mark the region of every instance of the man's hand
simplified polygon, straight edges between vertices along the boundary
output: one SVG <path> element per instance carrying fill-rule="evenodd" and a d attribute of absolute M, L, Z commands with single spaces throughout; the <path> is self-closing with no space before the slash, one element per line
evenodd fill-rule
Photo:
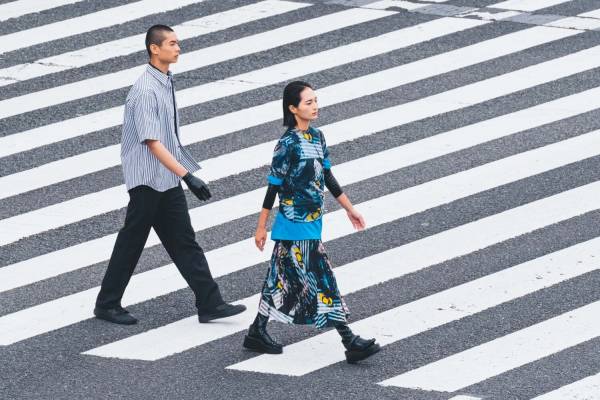
<path fill-rule="evenodd" d="M 189 188 L 199 200 L 205 201 L 211 198 L 211 195 L 207 185 L 204 181 L 188 172 L 183 178 L 182 178 Z"/>

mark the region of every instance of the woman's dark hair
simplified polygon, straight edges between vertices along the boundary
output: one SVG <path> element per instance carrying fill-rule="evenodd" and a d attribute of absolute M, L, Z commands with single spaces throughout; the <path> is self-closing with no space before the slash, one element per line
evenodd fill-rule
<path fill-rule="evenodd" d="M 146 49 L 150 58 L 152 54 L 150 50 L 150 45 L 155 44 L 159 46 L 161 45 L 165 38 L 165 32 L 173 32 L 173 29 L 171 27 L 164 25 L 152 25 L 148 30 L 146 34 L 145 41 Z"/>
<path fill-rule="evenodd" d="M 310 84 L 302 81 L 295 81 L 288 83 L 284 89 L 283 96 L 283 125 L 289 128 L 294 128 L 296 124 L 296 120 L 294 115 L 289 109 L 290 104 L 295 107 L 299 105 L 301 98 L 301 93 L 305 88 L 309 88 L 313 89 Z"/>

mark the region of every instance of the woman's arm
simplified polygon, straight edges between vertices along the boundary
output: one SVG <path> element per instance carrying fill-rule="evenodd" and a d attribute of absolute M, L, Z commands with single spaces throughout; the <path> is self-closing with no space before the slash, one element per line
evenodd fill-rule
<path fill-rule="evenodd" d="M 343 194 L 336 198 L 339 204 L 345 209 L 350 220 L 352 224 L 355 229 L 360 230 L 364 229 L 366 225 L 364 219 L 360 213 L 355 209 L 347 196 L 344 192 Z"/>
<path fill-rule="evenodd" d="M 263 252 L 267 237 L 266 225 L 271 210 L 263 208 L 260 213 L 257 225 L 255 236 L 255 243 L 257 247 L 261 252 L 262 250 Z"/>
<path fill-rule="evenodd" d="M 345 193 L 344 193 L 339 184 L 333 175 L 331 168 L 326 168 L 324 171 L 325 184 L 328 189 L 336 199 L 341 206 L 345 209 L 350 220 L 352 224 L 355 229 L 360 230 L 364 229 L 366 225 L 364 219 L 360 213 L 355 210 L 351 202 Z"/>
<path fill-rule="evenodd" d="M 266 240 L 267 233 L 266 230 L 266 226 L 269 215 L 275 200 L 276 195 L 280 186 L 269 183 L 263 204 L 263 207 L 259 216 L 257 227 L 255 235 L 255 243 L 259 250 L 263 251 Z"/>

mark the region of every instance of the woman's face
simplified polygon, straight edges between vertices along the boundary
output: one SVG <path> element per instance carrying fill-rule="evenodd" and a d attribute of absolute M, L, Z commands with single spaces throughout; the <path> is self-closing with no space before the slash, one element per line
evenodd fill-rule
<path fill-rule="evenodd" d="M 301 99 L 297 107 L 291 106 L 290 107 L 291 112 L 294 114 L 299 121 L 310 121 L 315 120 L 318 116 L 318 109 L 317 98 L 315 92 L 310 88 L 306 87 L 300 94 Z"/>

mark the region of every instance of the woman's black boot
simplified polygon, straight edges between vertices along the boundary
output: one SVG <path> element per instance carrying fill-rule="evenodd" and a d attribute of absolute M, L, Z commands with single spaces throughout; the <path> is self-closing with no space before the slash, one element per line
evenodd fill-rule
<path fill-rule="evenodd" d="M 342 324 L 340 325 L 336 325 L 336 329 L 342 338 L 342 342 L 346 350 L 345 354 L 347 362 L 352 364 L 365 359 L 381 350 L 379 344 L 377 344 L 375 339 L 364 339 L 357 335 L 354 335 L 347 324 Z"/>
<path fill-rule="evenodd" d="M 266 329 L 268 318 L 259 313 L 253 323 L 249 328 L 248 332 L 245 337 L 243 344 L 244 347 L 250 350 L 270 354 L 278 354 L 282 353 L 283 346 L 271 338 Z"/>

